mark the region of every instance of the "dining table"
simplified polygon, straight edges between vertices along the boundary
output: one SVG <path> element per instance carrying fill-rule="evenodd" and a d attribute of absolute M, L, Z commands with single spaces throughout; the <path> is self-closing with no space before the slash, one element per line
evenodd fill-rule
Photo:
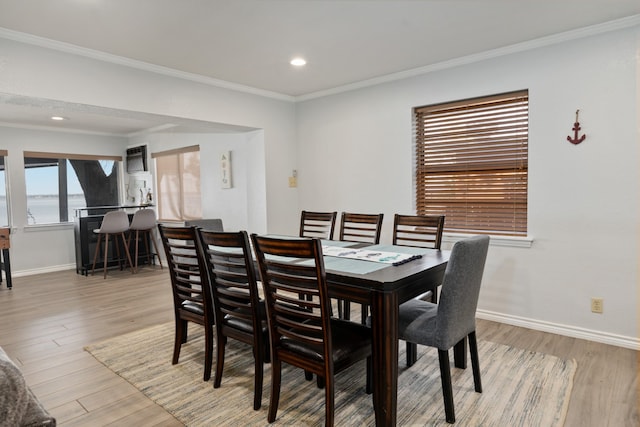
<path fill-rule="evenodd" d="M 441 284 L 449 257 L 451 251 L 378 244 L 374 245 L 336 241 L 323 240 L 323 256 L 329 293 L 330 297 L 368 305 L 371 310 L 373 386 L 373 403 L 375 414 L 376 426 L 395 426 L 397 417 L 398 355 L 399 346 L 398 335 L 398 309 L 399 305 L 428 291 L 436 291 L 437 286 Z M 369 254 L 410 254 L 404 261 L 396 263 L 384 262 L 368 257 Z M 335 247 L 347 249 L 360 249 L 365 251 L 365 256 L 357 257 L 327 255 L 336 252 Z"/>

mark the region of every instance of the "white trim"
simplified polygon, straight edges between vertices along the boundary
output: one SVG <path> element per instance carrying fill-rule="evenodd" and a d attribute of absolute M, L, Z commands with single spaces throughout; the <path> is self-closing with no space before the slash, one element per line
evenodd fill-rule
<path fill-rule="evenodd" d="M 124 138 L 122 134 L 103 132 L 95 131 L 81 130 L 66 128 L 61 128 L 49 126 L 36 125 L 24 124 L 20 124 L 0 121 L 0 127 L 6 127 L 33 130 L 47 131 L 52 132 L 70 133 L 79 134 L 85 134 L 103 136 L 108 136 Z M 134 135 L 125 135 L 128 137 Z"/>
<path fill-rule="evenodd" d="M 22 277 L 41 274 L 63 271 L 69 270 L 76 269 L 76 264 L 74 263 L 72 264 L 59 265 L 53 266 L 49 266 L 41 268 L 27 269 L 29 270 L 14 271 L 13 270 L 11 274 L 12 278 L 18 277 Z"/>
<path fill-rule="evenodd" d="M 37 36 L 0 27 L 0 38 L 3 38 L 46 48 L 128 67 L 154 73 L 213 86 L 284 101 L 295 102 L 295 98 L 291 96 L 253 87 L 200 75 L 177 70 L 107 53 Z"/>
<path fill-rule="evenodd" d="M 477 310 L 477 316 L 478 318 L 530 329 L 581 339 L 587 340 L 634 350 L 640 350 L 640 339 L 636 337 L 630 337 L 566 325 L 559 324 L 517 316 L 507 315 L 500 313 L 484 310 Z"/>
<path fill-rule="evenodd" d="M 534 49 L 590 36 L 640 25 L 640 15 L 633 15 L 628 17 L 544 37 L 516 44 L 461 57 L 446 61 L 404 71 L 357 82 L 295 97 L 296 102 L 304 101 L 385 83 L 425 74 L 432 72 L 483 61 L 489 59 Z"/>
<path fill-rule="evenodd" d="M 529 236 L 525 237 L 501 236 L 497 236 L 491 235 L 490 245 L 493 246 L 516 247 L 525 248 L 530 248 L 533 243 L 533 237 Z M 443 235 L 442 242 L 452 244 L 460 240 L 473 236 L 475 234 L 449 233 L 444 233 Z"/>
<path fill-rule="evenodd" d="M 486 310 L 477 310 L 476 316 L 480 319 L 487 320 L 554 334 L 597 342 L 610 345 L 631 349 L 636 351 L 640 350 L 640 339 L 633 337 L 628 337 L 620 335 L 559 324 L 527 318 L 499 313 Z M 12 272 L 12 277 L 23 277 L 33 275 L 76 269 L 76 264 L 67 264 L 34 269 L 24 270 L 16 272 Z"/>
<path fill-rule="evenodd" d="M 51 231 L 65 229 L 73 229 L 75 225 L 74 226 L 74 222 L 61 222 L 57 223 L 34 224 L 26 225 L 23 228 L 24 232 L 41 231 Z"/>
<path fill-rule="evenodd" d="M 0 27 L 0 38 L 8 39 L 116 64 L 213 86 L 280 100 L 294 102 L 304 101 L 416 76 L 439 70 L 447 69 L 488 59 L 547 46 L 590 36 L 640 25 L 640 14 L 615 20 L 507 46 L 430 65 L 357 82 L 303 95 L 293 96 L 186 72 L 85 48 L 78 46 Z"/>

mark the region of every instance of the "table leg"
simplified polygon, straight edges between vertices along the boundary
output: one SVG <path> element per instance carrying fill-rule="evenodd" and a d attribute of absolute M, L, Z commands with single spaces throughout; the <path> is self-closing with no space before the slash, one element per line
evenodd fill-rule
<path fill-rule="evenodd" d="M 376 426 L 395 426 L 397 413 L 397 388 L 398 366 L 398 303 L 397 294 L 393 292 L 374 292 L 371 305 L 372 315 L 372 351 L 373 373 L 373 401 L 375 412 Z"/>
<path fill-rule="evenodd" d="M 2 249 L 3 265 L 5 272 L 6 280 L 7 284 L 7 288 L 10 289 L 12 288 L 12 284 L 11 273 L 10 264 L 9 249 Z M 1 271 L 0 274 L 1 276 Z"/>

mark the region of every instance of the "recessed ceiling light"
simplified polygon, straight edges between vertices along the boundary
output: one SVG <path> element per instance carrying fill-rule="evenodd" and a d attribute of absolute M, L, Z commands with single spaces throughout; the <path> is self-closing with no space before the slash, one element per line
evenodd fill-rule
<path fill-rule="evenodd" d="M 64 117 L 60 116 L 53 116 L 52 115 L 51 120 L 58 121 L 68 120 Z"/>
<path fill-rule="evenodd" d="M 296 66 L 302 66 L 306 65 L 306 60 L 302 59 L 304 58 L 295 58 L 290 61 L 290 64 Z"/>

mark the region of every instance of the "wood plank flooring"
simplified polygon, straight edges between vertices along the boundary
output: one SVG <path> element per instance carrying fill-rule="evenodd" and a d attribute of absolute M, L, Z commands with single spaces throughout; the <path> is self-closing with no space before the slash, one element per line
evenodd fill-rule
<path fill-rule="evenodd" d="M 4 281 L 0 290 L 0 345 L 21 368 L 29 385 L 44 405 L 57 419 L 60 426 L 181 426 L 177 420 L 83 350 L 85 345 L 152 325 L 172 321 L 173 315 L 168 270 L 146 266 L 134 275 L 127 271 L 110 270 L 106 280 L 100 275 L 85 277 L 70 271 L 14 278 L 14 288 L 7 291 Z M 640 389 L 638 352 L 627 349 L 510 326 L 493 322 L 478 320 L 478 338 L 578 361 L 578 366 L 565 427 L 640 426 L 639 403 Z"/>

